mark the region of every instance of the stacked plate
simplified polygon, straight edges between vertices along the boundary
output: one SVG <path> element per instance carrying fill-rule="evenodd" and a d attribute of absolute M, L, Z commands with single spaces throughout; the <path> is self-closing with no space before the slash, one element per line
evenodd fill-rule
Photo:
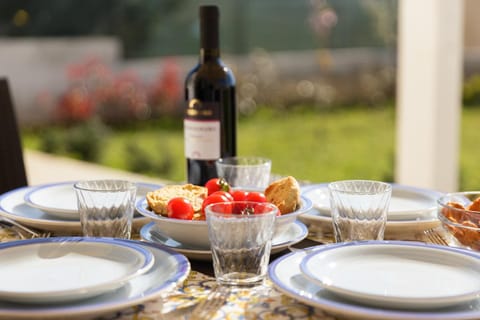
<path fill-rule="evenodd" d="M 312 306 L 320 308 L 336 316 L 354 319 L 480 319 L 480 254 L 463 249 L 412 242 L 392 241 L 365 241 L 319 246 L 303 251 L 293 252 L 274 261 L 269 268 L 269 277 L 276 288 L 285 294 Z"/>
<path fill-rule="evenodd" d="M 440 222 L 437 217 L 437 200 L 443 194 L 437 191 L 396 184 L 392 184 L 392 194 L 385 232 L 385 237 L 395 238 L 399 234 L 416 232 L 421 231 L 439 226 Z M 317 184 L 308 186 L 302 188 L 302 195 L 312 201 L 313 205 L 313 209 L 298 218 L 308 225 L 315 224 L 324 229 L 327 234 L 332 232 L 332 224 L 330 212 L 330 208 L 328 184 Z"/>
<path fill-rule="evenodd" d="M 59 237 L 16 241 L 0 244 L 0 273 L 2 277 L 0 284 L 0 318 L 11 319 L 62 318 L 98 315 L 141 303 L 155 298 L 181 284 L 190 273 L 190 265 L 185 256 L 162 247 L 136 241 L 105 238 Z"/>
<path fill-rule="evenodd" d="M 152 242 L 164 245 L 193 259 L 202 260 L 211 260 L 210 242 L 208 235 L 208 228 L 206 220 L 185 220 L 168 218 L 157 214 L 149 208 L 147 201 L 145 197 L 136 202 L 136 210 L 141 214 L 153 222 L 144 226 L 140 232 L 142 239 Z M 313 207 L 311 201 L 305 197 L 301 197 L 301 205 L 296 211 L 286 214 L 281 215 L 276 218 L 274 235 L 272 241 L 272 253 L 276 253 L 285 249 L 289 246 L 296 244 L 308 236 L 308 230 L 306 226 L 296 218 L 308 211 Z"/>
<path fill-rule="evenodd" d="M 25 225 L 44 230 L 65 233 L 81 233 L 81 228 L 77 206 L 77 201 L 75 192 L 73 187 L 74 181 L 56 183 L 39 185 L 31 187 L 24 187 L 13 190 L 0 196 L 0 214 L 17 221 Z M 155 184 L 137 183 L 137 199 L 145 197 L 146 193 L 162 187 Z M 134 217 L 133 224 L 134 229 L 138 229 L 150 220 L 137 213 Z"/>
<path fill-rule="evenodd" d="M 148 242 L 165 246 L 175 251 L 183 254 L 189 258 L 197 260 L 202 260 L 209 261 L 212 259 L 210 247 L 195 246 L 184 244 L 162 234 L 155 222 L 151 222 L 142 227 L 140 234 L 142 239 Z M 279 252 L 301 241 L 307 237 L 308 233 L 308 229 L 302 222 L 298 220 L 291 224 L 290 224 L 287 230 L 274 236 L 272 240 L 272 246 L 271 253 L 274 254 Z"/>

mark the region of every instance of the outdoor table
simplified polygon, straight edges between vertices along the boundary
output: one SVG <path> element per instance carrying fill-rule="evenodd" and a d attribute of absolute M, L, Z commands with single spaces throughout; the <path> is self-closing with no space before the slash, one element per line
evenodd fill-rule
<path fill-rule="evenodd" d="M 206 297 L 216 285 L 211 261 L 202 261 L 190 259 L 191 271 L 184 283 L 174 290 L 166 293 L 164 297 L 152 300 L 145 303 L 113 312 L 85 319 L 131 320 L 138 319 L 144 320 L 167 319 L 187 319 L 195 305 Z M 247 289 L 239 289 L 230 294 L 226 302 L 217 312 L 213 319 L 270 319 L 283 318 L 333 320 L 338 318 L 329 315 L 320 309 L 309 306 L 300 302 L 277 291 L 267 278 L 265 289 L 258 292 Z M 323 244 L 319 241 L 330 242 L 333 239 L 320 239 L 314 233 L 293 247 L 299 249 Z M 408 240 L 435 243 L 435 240 L 422 233 L 415 235 L 408 239 L 396 239 L 399 240 Z M 290 252 L 289 248 L 270 256 L 272 261 Z M 438 228 L 434 231 L 444 236 L 442 228 Z M 16 240 L 12 238 L 3 237 L 2 241 Z"/>
<path fill-rule="evenodd" d="M 184 283 L 161 299 L 155 299 L 135 306 L 100 315 L 92 319 L 119 320 L 147 320 L 162 319 L 161 312 L 173 315 L 172 310 L 180 310 L 173 316 L 162 317 L 168 319 L 181 319 L 185 318 L 181 313 L 189 314 L 193 306 L 206 297 L 216 285 L 211 261 L 200 261 L 189 259 L 191 266 L 191 272 Z M 310 319 L 331 320 L 336 318 L 317 308 L 309 306 L 281 293 L 273 287 L 271 282 L 267 279 L 266 284 L 269 289 L 257 295 L 253 295 L 247 290 L 238 290 L 231 294 L 223 307 L 219 309 L 214 319 Z M 162 182 L 141 175 L 137 175 L 79 161 L 57 157 L 37 152 L 27 151 L 26 156 L 27 170 L 29 174 L 29 181 L 31 185 L 69 180 L 115 177 L 137 181 Z M 325 235 L 315 229 L 315 225 L 308 225 L 309 233 L 307 238 L 293 247 L 300 248 L 332 242 L 332 235 Z M 428 236 L 424 233 L 419 233 L 400 238 L 386 240 L 408 240 L 435 243 L 434 238 Z M 291 251 L 287 249 L 271 256 L 271 262 Z M 6 237 L 0 237 L 1 241 L 8 241 L 13 239 Z M 435 232 L 444 234 L 441 228 L 435 228 Z M 55 170 L 48 170 L 54 166 Z"/>

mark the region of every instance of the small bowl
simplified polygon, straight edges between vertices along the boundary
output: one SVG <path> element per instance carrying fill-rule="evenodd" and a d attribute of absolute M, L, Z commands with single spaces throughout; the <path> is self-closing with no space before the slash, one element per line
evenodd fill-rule
<path fill-rule="evenodd" d="M 480 250 L 480 211 L 475 211 L 467 209 L 472 202 L 480 197 L 480 191 L 472 191 L 470 192 L 464 192 L 450 193 L 440 197 L 437 201 L 439 207 L 438 210 L 438 217 L 446 231 L 456 239 L 461 244 L 473 250 Z"/>
<path fill-rule="evenodd" d="M 209 243 L 207 222 L 203 220 L 184 220 L 165 217 L 157 214 L 149 209 L 145 196 L 137 201 L 136 208 L 139 213 L 155 222 L 160 232 L 165 236 L 169 237 L 174 240 L 188 246 L 205 249 L 210 247 L 210 241 Z M 293 212 L 276 217 L 275 235 L 279 235 L 286 231 L 291 224 L 294 223 L 298 216 L 307 212 L 312 209 L 313 204 L 308 198 L 301 196 L 301 205 L 299 209 Z"/>

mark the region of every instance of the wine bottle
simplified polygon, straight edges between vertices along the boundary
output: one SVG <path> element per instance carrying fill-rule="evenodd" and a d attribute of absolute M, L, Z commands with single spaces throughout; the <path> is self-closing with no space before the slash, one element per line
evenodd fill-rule
<path fill-rule="evenodd" d="M 185 87 L 186 104 L 184 119 L 184 137 L 188 182 L 197 185 L 204 185 L 209 179 L 217 176 L 215 161 L 221 157 L 236 156 L 236 125 L 237 119 L 236 110 L 235 79 L 233 73 L 222 61 L 220 57 L 219 40 L 219 10 L 217 6 L 207 5 L 209 6 L 200 6 L 199 12 L 200 22 L 200 51 L 199 62 L 189 73 L 186 78 Z"/>

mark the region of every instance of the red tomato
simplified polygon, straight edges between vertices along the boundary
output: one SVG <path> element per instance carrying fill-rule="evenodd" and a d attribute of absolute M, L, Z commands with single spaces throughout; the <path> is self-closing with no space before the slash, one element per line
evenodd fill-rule
<path fill-rule="evenodd" d="M 169 200 L 167 207 L 168 217 L 170 218 L 187 220 L 191 220 L 193 219 L 194 211 L 193 207 L 188 199 L 181 197 L 176 197 Z"/>
<path fill-rule="evenodd" d="M 218 191 L 205 198 L 202 204 L 202 214 L 205 215 L 205 207 L 209 205 L 209 204 L 216 203 L 225 202 L 229 202 L 233 199 L 227 197 L 223 192 L 219 191 Z"/>
<path fill-rule="evenodd" d="M 230 191 L 230 187 L 226 180 L 222 178 L 212 178 L 206 182 L 205 186 L 208 190 L 208 195 L 210 195 L 217 191 L 226 191 L 226 192 Z"/>
<path fill-rule="evenodd" d="M 256 214 L 266 213 L 270 211 L 271 209 L 271 207 L 269 203 L 259 203 L 255 205 L 254 212 Z M 277 211 L 276 216 L 278 216 L 281 214 L 277 207 Z"/>
<path fill-rule="evenodd" d="M 239 190 L 232 190 L 230 193 L 235 201 L 246 201 L 248 193 L 247 191 Z"/>
<path fill-rule="evenodd" d="M 209 196 L 214 195 L 221 195 L 228 199 L 228 201 L 234 201 L 233 195 L 228 192 L 224 191 L 217 191 L 213 193 Z"/>
<path fill-rule="evenodd" d="M 259 202 L 265 202 L 267 201 L 265 195 L 261 192 L 249 192 L 246 197 L 246 201 Z"/>

